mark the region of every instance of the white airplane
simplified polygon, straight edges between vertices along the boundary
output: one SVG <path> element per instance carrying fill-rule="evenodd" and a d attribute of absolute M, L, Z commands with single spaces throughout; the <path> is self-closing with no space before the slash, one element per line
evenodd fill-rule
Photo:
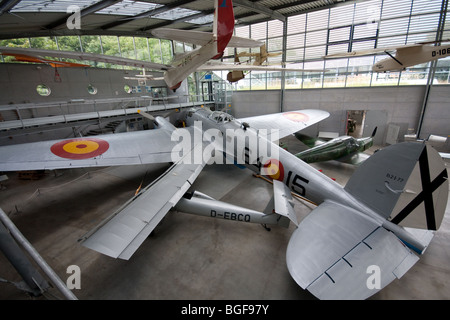
<path fill-rule="evenodd" d="M 299 285 L 321 299 L 365 299 L 376 293 L 395 279 L 401 277 L 419 260 L 442 221 L 445 211 L 449 188 L 447 171 L 439 154 L 430 146 L 420 143 L 404 143 L 392 145 L 374 154 L 359 167 L 344 188 L 334 181 L 274 143 L 280 139 L 320 121 L 329 116 L 328 112 L 317 110 L 302 110 L 238 119 L 219 111 L 213 112 L 205 108 L 192 108 L 185 114 L 187 127 L 178 129 L 163 118 L 141 113 L 156 123 L 156 129 L 152 130 L 105 135 L 95 137 L 48 141 L 0 147 L 0 171 L 33 170 L 173 162 L 172 166 L 156 180 L 142 190 L 81 240 L 84 246 L 115 258 L 129 259 L 171 208 L 184 212 L 222 219 L 285 226 L 292 222 L 299 227 L 293 232 L 287 248 L 286 259 L 289 272 Z M 197 192 L 187 193 L 206 164 L 226 162 L 243 165 L 273 180 L 273 196 L 266 210 L 260 212 L 226 203 Z M 315 203 L 317 207 L 298 224 L 291 192 L 297 193 Z"/>
<path fill-rule="evenodd" d="M 331 54 L 323 57 L 326 58 L 342 58 L 367 55 L 372 55 L 378 53 L 386 53 L 389 57 L 380 61 L 379 61 L 372 66 L 372 70 L 376 72 L 399 71 L 412 66 L 450 56 L 450 45 L 431 46 L 426 44 L 436 43 L 436 41 L 431 41 L 429 42 L 423 42 L 409 45 L 379 48 L 343 53 Z M 450 40 L 443 40 L 439 42 L 449 42 Z M 395 56 L 390 52 L 395 51 Z"/>

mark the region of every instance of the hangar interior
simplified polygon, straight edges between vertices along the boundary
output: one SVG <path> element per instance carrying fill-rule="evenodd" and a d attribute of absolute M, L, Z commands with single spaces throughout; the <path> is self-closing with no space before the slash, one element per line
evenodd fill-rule
<path fill-rule="evenodd" d="M 329 117 L 305 129 L 304 134 L 317 137 L 325 135 L 367 137 L 377 128 L 373 145 L 367 152 L 371 155 L 379 149 L 406 141 L 424 141 L 443 153 L 450 153 L 450 58 L 446 57 L 415 65 L 404 70 L 382 73 L 371 70 L 373 65 L 386 57 L 386 53 L 324 60 L 325 55 L 387 47 L 392 48 L 424 42 L 444 42 L 450 38 L 450 24 L 446 21 L 448 1 L 426 0 L 325 0 L 309 1 L 287 0 L 233 0 L 235 20 L 234 35 L 262 41 L 266 44 L 268 64 L 285 64 L 315 71 L 248 71 L 243 79 L 233 83 L 227 82 L 227 71 L 193 72 L 175 92 L 162 80 L 143 80 L 136 77 L 144 73 L 141 68 L 85 60 L 86 67 L 53 67 L 47 63 L 20 62 L 8 55 L 0 55 L 0 146 L 153 129 L 152 123 L 138 113 L 138 109 L 166 117 L 177 127 L 184 110 L 201 106 L 223 111 L 239 118 L 306 109 L 317 109 L 329 112 Z M 48 170 L 41 172 L 0 172 L 0 207 L 64 282 L 70 275 L 67 266 L 78 265 L 81 270 L 81 289 L 71 290 L 79 299 L 316 299 L 313 295 L 296 284 L 286 268 L 286 248 L 295 226 L 291 224 L 288 229 L 273 227 L 269 233 L 260 226 L 170 212 L 131 260 L 112 259 L 81 246 L 77 240 L 131 198 L 140 184 L 149 184 L 168 168 L 167 164 L 82 169 Z M 50 1 L 4 0 L 0 3 L 0 47 L 59 50 L 108 55 L 167 64 L 177 57 L 196 49 L 194 44 L 156 38 L 150 33 L 157 28 L 167 28 L 212 32 L 214 0 L 175 0 L 133 1 L 83 0 L 70 10 L 71 1 L 59 0 Z M 370 298 L 375 299 L 450 299 L 449 207 L 443 222 L 423 257 L 408 273 Z M 233 165 L 210 165 L 200 174 L 193 187 L 216 199 L 263 211 L 270 197 L 272 185 Z M 23 280 L 5 257 L 0 254 L 0 299 L 54 299 L 62 296 L 54 287 L 44 295 L 33 296 L 18 288 Z M 357 167 L 332 160 L 310 164 L 344 186 Z M 308 148 L 292 135 L 281 140 L 284 147 L 293 154 Z M 261 49 L 226 48 L 221 61 L 232 63 L 239 52 L 259 53 Z M 301 221 L 314 208 L 308 202 L 295 200 L 295 210 Z M 78 8 L 80 27 L 69 28 L 69 21 Z M 162 72 L 148 69 L 145 74 L 161 78 Z M 354 120 L 357 130 L 349 130 L 349 122 Z M 58 57 L 63 62 L 81 62 Z M 250 56 L 246 62 L 253 63 L 255 58 Z"/>

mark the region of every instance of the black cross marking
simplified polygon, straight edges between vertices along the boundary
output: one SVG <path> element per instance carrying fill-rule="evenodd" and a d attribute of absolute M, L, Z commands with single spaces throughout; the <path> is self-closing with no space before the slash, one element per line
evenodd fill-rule
<path fill-rule="evenodd" d="M 404 219 L 418 206 L 424 201 L 427 226 L 428 230 L 436 230 L 436 223 L 433 199 L 433 192 L 441 186 L 448 178 L 446 169 L 445 168 L 432 182 L 430 177 L 429 166 L 427 153 L 427 149 L 425 146 L 419 158 L 419 165 L 423 190 L 399 213 L 390 221 L 396 224 L 398 224 Z"/>

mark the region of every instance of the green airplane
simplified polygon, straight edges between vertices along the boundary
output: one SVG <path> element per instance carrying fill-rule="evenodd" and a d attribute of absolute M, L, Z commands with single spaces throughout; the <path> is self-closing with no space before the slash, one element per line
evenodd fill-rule
<path fill-rule="evenodd" d="M 335 160 L 356 165 L 359 164 L 368 158 L 368 155 L 361 153 L 373 145 L 373 138 L 375 135 L 377 130 L 377 126 L 370 137 L 360 138 L 359 139 L 349 136 L 342 136 L 333 139 L 327 142 L 301 134 L 300 132 L 295 133 L 295 137 L 311 148 L 298 153 L 297 152 L 296 156 L 307 163 L 320 162 L 324 161 Z"/>

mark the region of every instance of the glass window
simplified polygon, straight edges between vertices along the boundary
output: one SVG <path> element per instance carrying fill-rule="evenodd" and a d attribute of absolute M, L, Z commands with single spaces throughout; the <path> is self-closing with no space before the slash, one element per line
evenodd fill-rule
<path fill-rule="evenodd" d="M 87 88 L 89 94 L 93 95 L 97 94 L 97 88 L 90 84 L 89 84 Z"/>
<path fill-rule="evenodd" d="M 278 51 L 282 50 L 283 38 L 281 37 L 279 38 L 272 38 L 267 40 L 268 45 L 267 47 L 267 51 L 269 52 Z"/>
<path fill-rule="evenodd" d="M 81 45 L 80 40 L 78 36 L 60 36 L 62 37 L 57 37 L 58 45 L 60 50 L 67 51 L 74 51 L 81 52 Z"/>
<path fill-rule="evenodd" d="M 287 62 L 296 61 L 302 61 L 304 58 L 304 49 L 302 48 L 298 49 L 291 49 L 286 51 L 286 60 Z"/>
<path fill-rule="evenodd" d="M 45 85 L 41 84 L 36 87 L 36 89 L 38 94 L 42 96 L 49 96 L 51 93 L 51 89 Z"/>
<path fill-rule="evenodd" d="M 304 45 L 305 39 L 305 35 L 303 32 L 302 34 L 290 35 L 287 36 L 287 48 L 294 48 L 303 47 Z"/>
<path fill-rule="evenodd" d="M 292 34 L 305 32 L 306 24 L 306 14 L 302 14 L 296 16 L 288 17 L 287 22 L 287 35 Z"/>
<path fill-rule="evenodd" d="M 151 61 L 157 63 L 162 63 L 162 57 L 160 41 L 159 39 L 151 38 L 149 38 L 148 41 L 149 42 L 150 54 Z"/>
<path fill-rule="evenodd" d="M 259 23 L 251 25 L 250 26 L 251 38 L 257 40 L 261 40 L 261 39 L 265 40 L 267 37 L 267 23 L 265 22 L 261 23 Z"/>
<path fill-rule="evenodd" d="M 139 37 L 135 37 L 135 39 L 136 55 L 138 60 L 149 61 L 150 61 L 149 50 L 147 43 L 147 38 Z"/>
<path fill-rule="evenodd" d="M 81 36 L 81 41 L 84 53 L 85 52 L 90 53 L 101 54 L 102 52 L 101 46 L 100 44 L 100 40 L 99 36 Z"/>
<path fill-rule="evenodd" d="M 307 18 L 306 27 L 307 31 L 310 31 L 322 29 L 326 29 L 328 26 L 329 9 L 324 9 L 326 10 L 323 10 L 311 12 L 307 14 Z"/>
<path fill-rule="evenodd" d="M 134 48 L 134 44 L 133 37 L 119 37 L 120 49 L 121 56 L 125 58 L 132 59 L 136 59 L 136 54 Z"/>
<path fill-rule="evenodd" d="M 120 56 L 120 53 L 118 45 L 118 37 L 116 36 L 101 36 L 101 40 L 103 49 L 103 54 L 107 55 L 116 56 Z"/>
<path fill-rule="evenodd" d="M 349 26 L 345 26 L 347 27 L 344 27 L 332 29 L 329 30 L 328 40 L 329 44 L 331 42 L 348 41 L 350 39 L 350 35 L 351 27 Z"/>
<path fill-rule="evenodd" d="M 172 45 L 170 40 L 161 40 L 160 50 L 162 55 L 162 63 L 166 64 L 170 64 L 173 58 Z"/>
<path fill-rule="evenodd" d="M 53 37 L 36 37 L 34 38 L 30 38 L 30 44 L 31 48 L 36 48 L 48 50 L 58 50 L 58 46 L 56 43 L 56 39 Z M 73 51 L 77 51 L 75 50 L 70 50 Z M 77 40 L 78 42 L 78 37 Z"/>

